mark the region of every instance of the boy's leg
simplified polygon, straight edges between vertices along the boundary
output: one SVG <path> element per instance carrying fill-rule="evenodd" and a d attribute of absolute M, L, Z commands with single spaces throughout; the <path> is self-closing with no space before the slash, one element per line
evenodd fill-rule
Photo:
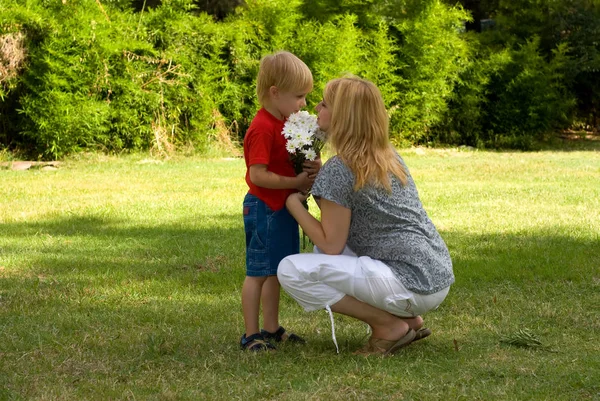
<path fill-rule="evenodd" d="M 277 276 L 268 276 L 262 288 L 261 300 L 263 313 L 264 329 L 269 332 L 276 332 L 279 328 L 279 322 L 278 317 L 279 313 L 280 291 L 280 285 Z"/>
<path fill-rule="evenodd" d="M 299 253 L 299 239 L 298 224 L 288 211 L 284 208 L 275 212 L 271 212 L 269 220 L 267 237 L 266 241 L 267 245 L 268 258 L 270 264 L 269 275 L 262 289 L 262 295 L 261 299 L 263 316 L 263 329 L 268 333 L 275 333 L 280 329 L 279 320 L 280 285 L 277 275 L 277 271 L 279 263 L 282 259 L 289 255 Z"/>
<path fill-rule="evenodd" d="M 256 277 L 246 276 L 242 289 L 242 307 L 245 326 L 246 337 L 260 332 L 259 323 L 259 314 L 261 295 L 262 289 L 268 277 Z"/>
<path fill-rule="evenodd" d="M 268 222 L 268 218 L 265 204 L 257 197 L 248 193 L 244 198 L 243 207 L 244 229 L 246 238 L 246 275 L 242 289 L 242 309 L 245 327 L 245 336 L 249 337 L 260 332 L 259 319 L 261 294 L 263 286 L 268 276 L 268 270 L 270 265 L 266 248 L 263 239 L 267 236 Z"/>

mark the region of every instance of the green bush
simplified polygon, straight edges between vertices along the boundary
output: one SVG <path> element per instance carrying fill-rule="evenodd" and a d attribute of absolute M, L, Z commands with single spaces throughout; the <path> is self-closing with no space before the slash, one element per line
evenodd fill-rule
<path fill-rule="evenodd" d="M 304 18 L 301 10 L 302 1 L 281 1 L 272 1 L 260 6 L 249 2 L 248 7 L 240 11 L 238 18 L 227 21 L 232 27 L 236 35 L 232 42 L 230 68 L 235 73 L 234 78 L 242 94 L 246 95 L 239 114 L 235 115 L 230 110 L 235 110 L 238 106 L 232 98 L 222 114 L 239 121 L 239 115 L 247 116 L 239 123 L 242 134 L 258 107 L 254 94 L 255 77 L 258 69 L 258 61 L 262 55 L 283 49 L 289 50 L 301 58 L 309 67 L 313 73 L 315 83 L 313 92 L 308 96 L 308 108 L 312 109 L 321 99 L 324 86 L 327 81 L 348 73 L 359 75 L 372 80 L 379 85 L 388 106 L 392 106 L 396 100 L 395 47 L 393 39 L 388 35 L 387 25 L 381 21 L 370 29 L 360 29 L 357 25 L 357 17 L 351 13 L 331 18 L 324 22 Z M 232 55 L 238 55 L 237 61 Z"/>
<path fill-rule="evenodd" d="M 547 133 L 568 123 L 576 101 L 565 85 L 564 73 L 569 63 L 566 46 L 560 45 L 549 62 L 540 55 L 538 40 L 533 40 L 514 50 L 508 49 L 492 52 L 485 48 L 481 51 L 473 54 L 469 66 L 462 74 L 449 103 L 449 108 L 444 118 L 434 130 L 433 141 L 483 147 L 530 149 Z"/>
<path fill-rule="evenodd" d="M 467 43 L 461 32 L 462 24 L 468 17 L 462 9 L 450 7 L 438 1 L 431 1 L 413 18 L 394 21 L 393 26 L 397 29 L 400 40 L 397 55 L 399 84 L 397 86 L 399 97 L 398 103 L 392 108 L 391 119 L 391 127 L 398 140 L 413 143 L 427 137 L 430 131 L 442 118 L 447 109 L 448 102 L 461 72 L 465 69 L 467 54 Z"/>
<path fill-rule="evenodd" d="M 600 2 L 593 0 L 536 0 L 528 2 L 517 2 L 506 0 L 496 0 L 495 5 L 488 11 L 494 14 L 497 25 L 493 35 L 489 38 L 493 46 L 513 49 L 533 40 L 539 41 L 539 52 L 544 59 L 551 60 L 558 46 L 566 46 L 566 53 L 570 59 L 567 67 L 562 69 L 564 86 L 577 98 L 577 118 L 583 120 L 596 129 L 600 128 Z M 568 126 L 573 120 L 566 122 L 563 127 Z"/>
<path fill-rule="evenodd" d="M 309 109 L 318 104 L 326 81 L 349 72 L 372 80 L 380 87 L 391 118 L 391 135 L 397 144 L 444 142 L 480 146 L 528 148 L 545 133 L 571 123 L 575 104 L 573 90 L 591 111 L 597 99 L 597 46 L 594 37 L 597 27 L 578 31 L 550 46 L 546 28 L 535 31 L 546 36 L 536 40 L 523 32 L 499 17 L 501 30 L 480 35 L 464 34 L 463 27 L 469 16 L 463 9 L 435 0 L 334 1 L 330 0 L 248 0 L 232 13 L 233 0 L 214 17 L 198 10 L 198 0 L 164 0 L 150 8 L 128 0 L 87 1 L 5 0 L 0 5 L 0 40 L 19 38 L 26 49 L 25 60 L 0 77 L 0 146 L 24 150 L 39 158 L 56 158 L 88 148 L 114 152 L 148 149 L 167 152 L 180 146 L 202 152 L 223 141 L 241 140 L 258 107 L 255 92 L 255 79 L 261 56 L 285 48 L 302 58 L 313 71 L 315 86 L 308 99 Z M 581 12 L 566 14 L 565 27 L 583 27 Z M 0 56 L 0 73 L 9 67 L 4 52 Z M 500 10 L 507 15 L 515 8 L 501 1 Z M 574 62 L 582 54 L 593 58 L 580 65 Z M 564 8 L 552 6 L 550 16 Z M 536 18 L 546 18 L 544 13 L 534 13 Z"/>
<path fill-rule="evenodd" d="M 504 67 L 501 73 L 495 76 L 490 84 L 490 91 L 497 96 L 496 101 L 489 104 L 488 116 L 490 129 L 494 132 L 494 136 L 485 138 L 486 143 L 499 147 L 509 147 L 526 148 L 542 135 L 557 127 L 564 126 L 568 121 L 575 102 L 565 85 L 564 78 L 564 69 L 567 63 L 566 46 L 561 44 L 555 51 L 553 58 L 548 62 L 539 54 L 539 41 L 535 38 L 511 53 L 511 60 Z"/>

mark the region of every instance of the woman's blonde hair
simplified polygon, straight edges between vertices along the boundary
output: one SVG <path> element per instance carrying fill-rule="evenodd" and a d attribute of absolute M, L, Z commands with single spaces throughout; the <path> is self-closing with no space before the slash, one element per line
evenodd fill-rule
<path fill-rule="evenodd" d="M 368 183 L 378 187 L 382 187 L 391 193 L 391 182 L 389 173 L 394 174 L 405 186 L 407 182 L 407 174 L 398 159 L 396 151 L 390 143 L 388 135 L 389 119 L 381 93 L 372 82 L 353 76 L 331 80 L 324 89 L 324 100 L 331 113 L 331 121 L 327 133 L 329 140 L 340 159 L 353 171 L 355 177 L 354 190 L 358 190 Z"/>
<path fill-rule="evenodd" d="M 303 61 L 291 53 L 286 51 L 281 51 L 265 56 L 261 59 L 257 79 L 257 94 L 260 105 L 263 105 L 268 98 L 269 88 L 274 86 L 283 91 L 291 92 L 296 91 L 304 91 L 309 92 L 313 86 L 313 78 L 310 70 Z"/>

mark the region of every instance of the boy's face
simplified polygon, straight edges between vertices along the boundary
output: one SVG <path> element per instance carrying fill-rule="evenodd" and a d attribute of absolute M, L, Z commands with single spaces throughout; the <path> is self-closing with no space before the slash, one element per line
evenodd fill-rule
<path fill-rule="evenodd" d="M 299 111 L 306 106 L 306 96 L 309 92 L 308 90 L 294 91 L 287 91 L 275 90 L 272 97 L 273 101 L 273 106 L 278 110 L 281 115 L 285 118 L 289 117 L 289 115 Z"/>

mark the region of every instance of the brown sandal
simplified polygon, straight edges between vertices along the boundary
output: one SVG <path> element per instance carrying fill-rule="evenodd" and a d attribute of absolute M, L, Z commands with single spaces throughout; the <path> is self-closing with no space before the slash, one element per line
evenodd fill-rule
<path fill-rule="evenodd" d="M 415 332 L 415 337 L 413 340 L 413 342 L 423 339 L 431 335 L 432 333 L 432 331 L 430 329 L 426 328 L 421 328 Z"/>
<path fill-rule="evenodd" d="M 410 329 L 403 337 L 398 340 L 389 340 L 379 339 L 371 337 L 366 345 L 354 353 L 356 355 L 362 355 L 366 356 L 371 355 L 384 355 L 382 356 L 392 355 L 400 349 L 408 345 L 415 340 L 416 334 L 414 330 Z"/>

